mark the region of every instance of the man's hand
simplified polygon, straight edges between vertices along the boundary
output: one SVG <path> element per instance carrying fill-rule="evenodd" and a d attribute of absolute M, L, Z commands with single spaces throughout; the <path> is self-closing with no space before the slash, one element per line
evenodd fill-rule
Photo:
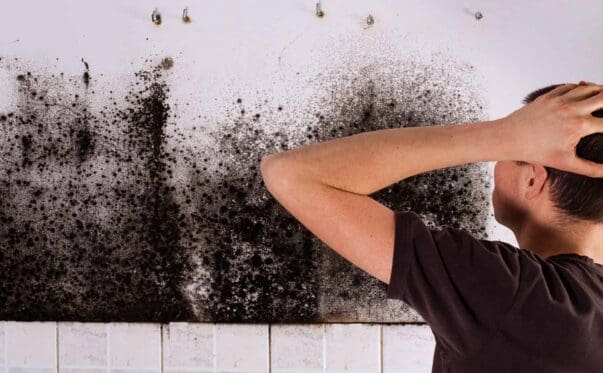
<path fill-rule="evenodd" d="M 603 118 L 593 117 L 591 113 L 603 107 L 603 86 L 587 82 L 580 82 L 580 84 L 567 84 L 556 88 L 545 94 L 540 96 L 533 101 L 503 118 L 502 122 L 509 125 L 509 130 L 516 147 L 517 160 L 540 164 L 561 170 L 585 175 L 596 178 L 603 177 L 603 164 L 595 162 L 579 157 L 576 153 L 576 146 L 582 137 L 595 133 L 603 133 Z"/>

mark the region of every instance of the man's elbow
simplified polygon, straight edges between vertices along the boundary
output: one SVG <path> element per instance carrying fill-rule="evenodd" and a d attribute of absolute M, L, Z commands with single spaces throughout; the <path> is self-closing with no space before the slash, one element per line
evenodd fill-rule
<path fill-rule="evenodd" d="M 287 167 L 283 167 L 282 157 L 277 153 L 273 153 L 265 156 L 261 159 L 260 164 L 260 172 L 263 180 L 265 184 L 269 189 L 274 185 L 275 181 L 284 179 L 284 171 Z"/>
<path fill-rule="evenodd" d="M 274 171 L 277 155 L 276 153 L 272 153 L 274 154 L 269 154 L 262 157 L 260 163 L 260 172 L 264 181 L 271 173 L 275 172 Z"/>
<path fill-rule="evenodd" d="M 286 189 L 297 182 L 300 178 L 299 168 L 294 159 L 290 157 L 284 152 L 279 153 L 273 153 L 263 157 L 260 162 L 260 172 L 265 185 L 270 190 L 277 187 Z"/>
<path fill-rule="evenodd" d="M 271 183 L 281 185 L 286 188 L 287 186 L 308 180 L 311 172 L 303 158 L 299 156 L 298 152 L 291 150 L 269 154 L 262 157 L 260 164 L 260 172 L 266 184 Z"/>

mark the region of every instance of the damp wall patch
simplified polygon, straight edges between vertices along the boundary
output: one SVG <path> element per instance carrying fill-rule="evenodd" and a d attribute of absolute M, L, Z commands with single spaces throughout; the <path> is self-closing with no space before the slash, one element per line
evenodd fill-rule
<path fill-rule="evenodd" d="M 485 105 L 475 81 L 473 65 L 441 56 L 427 63 L 412 58 L 374 61 L 355 61 L 325 69 L 310 79 L 295 76 L 286 84 L 311 87 L 313 93 L 301 104 L 292 97 L 274 97 L 270 92 L 253 96 L 235 93 L 222 105 L 224 115 L 211 123 L 203 116 L 204 102 L 186 102 L 174 96 L 180 59 L 171 55 L 149 57 L 129 79 L 116 80 L 96 69 L 84 56 L 80 75 L 71 76 L 13 58 L 2 58 L 0 65 L 12 80 L 14 104 L 0 109 L 0 319 L 18 320 L 278 322 L 393 321 L 420 320 L 405 307 L 385 301 L 385 285 L 352 265 L 318 240 L 273 199 L 264 187 L 259 171 L 259 161 L 264 154 L 367 131 L 401 127 L 460 123 L 485 119 Z M 371 196 L 393 209 L 417 211 L 433 226 L 451 225 L 486 239 L 489 179 L 482 167 L 474 163 L 413 176 L 379 191 Z M 181 110 L 200 114 L 194 123 L 182 123 Z"/>

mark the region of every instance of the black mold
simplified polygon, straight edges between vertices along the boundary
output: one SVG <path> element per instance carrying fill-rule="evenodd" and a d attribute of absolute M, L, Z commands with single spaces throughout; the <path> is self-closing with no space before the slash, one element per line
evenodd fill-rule
<path fill-rule="evenodd" d="M 185 235 L 181 230 L 181 212 L 170 183 L 172 155 L 166 149 L 166 126 L 170 109 L 167 103 L 169 90 L 163 82 L 159 66 L 136 74 L 137 82 L 125 98 L 126 107 L 105 106 L 98 117 L 92 114 L 85 101 L 76 94 L 73 99 L 61 100 L 68 87 L 63 79 L 29 73 L 19 75 L 19 101 L 17 113 L 3 121 L 2 154 L 9 161 L 1 163 L 0 194 L 0 240 L 3 245 L 0 266 L 0 318 L 13 320 L 167 321 L 192 319 L 190 308 L 179 289 L 188 270 L 187 248 L 181 241 Z"/>
<path fill-rule="evenodd" d="M 89 66 L 87 62 L 82 58 L 81 61 L 84 63 L 86 71 L 83 74 L 82 78 L 86 88 L 90 87 L 89 86 L 90 81 Z"/>
<path fill-rule="evenodd" d="M 212 284 L 208 297 L 198 298 L 192 295 L 193 301 L 206 309 L 209 319 L 219 322 L 247 322 L 308 321 L 316 319 L 318 309 L 317 299 L 319 274 L 316 270 L 320 255 L 316 239 L 275 201 L 265 188 L 259 172 L 259 162 L 264 153 L 263 146 L 273 147 L 288 140 L 285 133 L 267 134 L 255 119 L 249 120 L 232 112 L 232 121 L 220 124 L 220 130 L 209 135 L 215 140 L 217 152 L 205 150 L 201 159 L 203 173 L 197 169 L 189 170 L 192 189 L 191 199 L 199 212 L 194 215 L 199 235 L 204 236 L 207 244 L 203 259 L 211 273 Z M 210 162 L 215 159 L 220 160 L 215 168 Z"/>
<path fill-rule="evenodd" d="M 267 132 L 271 113 L 246 117 L 239 97 L 225 122 L 218 125 L 219 130 L 210 134 L 217 145 L 209 147 L 219 150 L 205 153 L 203 172 L 191 170 L 191 180 L 198 186 L 191 198 L 205 214 L 195 215 L 200 235 L 213 238 L 203 261 L 211 270 L 212 287 L 209 296 L 196 298 L 196 304 L 206 303 L 211 320 L 222 322 L 312 322 L 357 320 L 353 309 L 358 299 L 366 298 L 367 289 L 380 289 L 383 295 L 383 284 L 360 270 L 320 242 L 267 193 L 259 177 L 257 167 L 262 155 L 306 144 L 378 129 L 479 120 L 482 107 L 473 96 L 465 108 L 444 99 L 459 99 L 461 87 L 455 87 L 452 77 L 441 83 L 441 88 L 421 89 L 417 92 L 387 92 L 387 79 L 369 74 L 356 80 L 338 76 L 343 81 L 354 80 L 353 89 L 342 96 L 340 86 L 325 86 L 324 98 L 315 105 L 328 110 L 315 112 L 314 120 L 302 131 L 287 136 L 285 131 Z M 477 165 L 465 165 L 415 176 L 374 193 L 372 197 L 399 211 L 411 209 L 423 215 L 431 226 L 446 225 L 465 229 L 478 236 L 485 237 L 488 177 L 475 178 L 472 173 L 482 173 Z M 319 313 L 318 294 L 330 292 L 330 287 L 334 288 L 333 303 L 339 298 L 352 302 L 350 310 Z M 219 161 L 214 172 L 209 161 L 215 158 Z M 428 99 L 433 105 L 425 105 Z"/>
<path fill-rule="evenodd" d="M 258 170 L 262 155 L 311 143 L 378 129 L 478 120 L 482 107 L 476 103 L 460 109 L 460 88 L 451 77 L 433 75 L 427 90 L 421 84 L 395 88 L 376 72 L 359 71 L 358 76 L 330 74 L 320 82 L 325 95 L 317 100 L 312 119 L 303 126 L 269 130 L 276 116 L 284 115 L 283 106 L 244 107 L 242 97 L 234 97 L 226 117 L 209 136 L 210 144 L 198 147 L 172 120 L 176 118 L 164 74 L 174 64 L 163 61 L 137 73 L 126 97 L 113 98 L 96 113 L 90 105 L 88 64 L 84 60 L 84 92 L 68 95 L 72 83 L 79 89 L 82 81 L 29 72 L 17 75 L 19 106 L 14 112 L 0 113 L 0 244 L 0 318 L 18 320 L 273 322 L 317 322 L 361 319 L 353 302 L 384 291 L 379 282 L 336 254 L 293 218 L 266 190 Z M 411 209 L 425 216 L 430 224 L 462 227 L 477 235 L 484 236 L 487 181 L 472 175 L 477 166 L 466 165 L 414 176 L 375 193 L 371 196 L 397 210 Z M 349 301 L 348 309 L 336 308 L 340 301 Z"/>
<path fill-rule="evenodd" d="M 170 57 L 167 57 L 163 58 L 160 64 L 162 68 L 167 69 L 165 70 L 172 68 L 174 63 L 173 59 Z"/>
<path fill-rule="evenodd" d="M 384 75 L 385 67 L 377 64 L 364 66 L 356 70 L 326 71 L 315 79 L 323 86 L 324 95 L 316 101 L 315 121 L 306 127 L 306 138 L 302 142 L 318 142 L 369 131 L 391 128 L 463 123 L 484 120 L 482 101 L 465 81 L 471 81 L 473 75 L 451 64 L 450 70 L 438 69 L 439 65 L 419 65 L 411 61 L 401 61 L 391 75 Z M 371 197 L 397 211 L 414 211 L 421 215 L 428 225 L 435 228 L 447 225 L 467 231 L 479 238 L 487 238 L 486 232 L 489 196 L 489 178 L 479 164 L 469 164 L 428 172 L 405 179 L 373 193 Z M 337 280 L 322 282 L 321 289 L 323 301 L 327 303 L 317 321 L 323 322 L 344 321 L 371 321 L 370 307 L 361 308 L 357 304 L 370 303 L 377 295 L 384 296 L 385 284 L 364 272 L 330 249 L 325 247 L 321 277 Z M 405 69 L 422 71 L 427 78 L 424 83 L 417 83 L 412 74 Z M 392 75 L 399 77 L 409 77 L 407 81 L 392 83 Z M 343 306 L 339 304 L 340 300 L 349 301 Z M 441 61 L 441 66 L 451 62 Z M 367 289 L 378 289 L 371 292 Z"/>

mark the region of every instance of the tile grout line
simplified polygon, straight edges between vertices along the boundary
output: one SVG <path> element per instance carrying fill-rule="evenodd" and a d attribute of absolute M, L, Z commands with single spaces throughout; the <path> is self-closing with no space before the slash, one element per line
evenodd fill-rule
<path fill-rule="evenodd" d="M 4 333 L 3 339 L 4 345 L 4 369 L 3 369 L 5 373 L 8 373 L 8 342 L 8 323 L 7 321 L 3 321 Z"/>
<path fill-rule="evenodd" d="M 55 347 L 56 365 L 56 373 L 59 373 L 59 321 L 55 322 Z"/>
<path fill-rule="evenodd" d="M 216 372 L 217 372 L 217 352 L 216 333 L 216 324 L 214 321 L 213 326 L 213 371 Z"/>
<path fill-rule="evenodd" d="M 326 372 L 326 327 L 325 323 L 322 323 L 322 336 L 323 362 L 323 372 Z"/>
<path fill-rule="evenodd" d="M 110 357 L 110 350 L 111 346 L 110 341 L 110 324 L 106 322 L 105 326 L 106 342 L 106 362 L 107 372 L 109 372 L 111 368 Z"/>
<path fill-rule="evenodd" d="M 62 369 L 69 369 L 90 370 L 106 370 L 106 366 L 98 365 L 86 365 L 85 363 L 81 365 L 77 364 L 71 364 L 61 365 Z M 21 366 L 24 367 L 32 367 L 26 364 L 26 365 Z M 124 369 L 128 369 L 127 365 Z"/>
<path fill-rule="evenodd" d="M 272 372 L 271 359 L 271 325 L 272 324 L 268 323 L 268 373 L 270 373 Z"/>
<path fill-rule="evenodd" d="M 49 369 L 49 364 L 43 364 L 45 363 L 39 364 L 34 364 L 25 363 L 21 364 L 11 364 L 10 367 L 11 368 L 28 369 L 26 368 L 40 370 L 44 372 L 48 372 L 50 368 Z M 31 320 L 29 321 L 22 321 L 25 322 L 32 322 Z M 22 370 L 18 370 L 19 372 Z"/>
<path fill-rule="evenodd" d="M 163 345 L 163 325 L 164 324 L 160 323 L 160 330 L 159 328 L 160 334 L 160 373 L 163 373 L 164 371 L 164 361 L 163 350 L 164 352 Z"/>
<path fill-rule="evenodd" d="M 382 324 L 379 324 L 379 363 L 380 373 L 383 373 L 383 326 Z"/>

